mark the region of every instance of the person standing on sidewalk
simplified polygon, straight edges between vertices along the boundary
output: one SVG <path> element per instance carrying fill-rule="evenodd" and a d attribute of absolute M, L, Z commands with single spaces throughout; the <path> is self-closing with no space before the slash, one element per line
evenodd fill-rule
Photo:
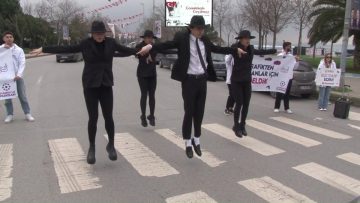
<path fill-rule="evenodd" d="M 279 113 L 280 111 L 281 102 L 283 99 L 284 103 L 284 108 L 286 113 L 291 114 L 294 112 L 290 109 L 290 103 L 289 105 L 290 99 L 290 93 L 292 85 L 293 69 L 293 68 L 290 70 L 289 70 L 291 77 L 291 79 L 289 80 L 287 88 L 285 94 L 283 93 L 276 93 L 276 97 L 274 111 L 275 113 Z M 284 42 L 283 45 L 283 51 L 277 56 L 288 57 L 294 57 L 291 52 L 291 42 Z M 296 60 L 298 61 L 298 59 L 296 56 Z"/>
<path fill-rule="evenodd" d="M 32 54 L 49 53 L 73 53 L 82 52 L 85 64 L 82 77 L 83 91 L 86 105 L 89 117 L 88 124 L 88 128 L 89 148 L 87 158 L 87 164 L 95 164 L 96 160 L 95 155 L 95 143 L 97 130 L 98 112 L 99 102 L 101 107 L 105 123 L 105 128 L 108 135 L 108 143 L 106 147 L 109 159 L 113 161 L 117 160 L 117 153 L 114 144 L 115 130 L 113 116 L 113 87 L 114 83 L 113 74 L 113 58 L 116 51 L 123 53 L 126 55 L 135 55 L 137 50 L 119 45 L 113 38 L 106 37 L 106 31 L 105 23 L 101 21 L 93 21 L 91 28 L 91 37 L 85 39 L 79 44 L 71 46 L 56 46 L 42 47 L 33 51 Z"/>
<path fill-rule="evenodd" d="M 26 91 L 25 82 L 23 78 L 23 76 L 25 69 L 25 61 L 26 63 L 25 55 L 23 49 L 14 43 L 14 36 L 12 32 L 7 31 L 3 33 L 3 38 L 4 44 L 0 46 L 0 47 L 4 48 L 11 49 L 14 62 L 15 71 L 16 75 L 14 79 L 16 81 L 17 87 L 18 97 L 20 101 L 23 110 L 25 114 L 25 119 L 30 122 L 31 122 L 35 121 L 34 117 L 31 115 L 30 110 L 30 106 L 26 95 Z M 5 99 L 5 103 L 7 114 L 7 116 L 4 122 L 9 123 L 13 121 L 14 119 L 14 113 L 13 104 L 11 99 L 7 99 L 6 101 Z"/>
<path fill-rule="evenodd" d="M 161 43 L 156 43 L 150 48 L 144 47 L 139 53 L 143 55 L 147 53 L 152 49 L 159 51 L 174 49 L 178 49 L 178 59 L 171 73 L 171 78 L 181 82 L 182 91 L 182 95 L 184 102 L 184 109 L 185 111 L 182 128 L 183 139 L 185 140 L 185 152 L 188 159 L 193 158 L 193 149 L 198 156 L 202 155 L 200 145 L 201 127 L 203 119 L 207 93 L 207 80 L 216 81 L 216 74 L 213 65 L 211 53 L 230 54 L 235 56 L 247 53 L 239 48 L 222 47 L 214 45 L 206 35 L 204 35 L 206 26 L 204 16 L 196 15 L 192 17 L 187 30 L 176 33 L 173 40 Z M 194 136 L 192 139 L 192 126 L 194 126 Z"/>
<path fill-rule="evenodd" d="M 225 56 L 226 74 L 226 82 L 229 92 L 229 93 L 226 104 L 226 108 L 224 112 L 224 114 L 228 116 L 234 113 L 234 110 L 235 100 L 232 94 L 231 85 L 231 78 L 234 62 L 233 58 L 231 55 L 227 55 Z"/>
<path fill-rule="evenodd" d="M 327 106 L 328 108 L 330 94 L 331 88 L 330 86 L 319 86 L 318 109 L 319 108 L 320 111 L 327 111 Z M 320 63 L 318 67 L 317 74 L 319 74 L 322 70 L 327 69 L 332 70 L 336 70 L 336 65 L 335 61 L 332 60 L 332 56 L 329 52 L 327 55 L 326 53 L 324 59 L 320 61 Z"/>

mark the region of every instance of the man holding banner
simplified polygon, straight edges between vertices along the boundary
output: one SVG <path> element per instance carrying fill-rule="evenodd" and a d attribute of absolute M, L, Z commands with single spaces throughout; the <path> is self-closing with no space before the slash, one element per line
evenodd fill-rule
<path fill-rule="evenodd" d="M 4 44 L 0 46 L 0 100 L 5 100 L 5 104 L 7 112 L 7 116 L 4 123 L 9 123 L 13 121 L 13 109 L 12 98 L 16 98 L 18 95 L 23 111 L 24 111 L 26 120 L 31 122 L 35 120 L 30 113 L 30 107 L 26 96 L 25 87 L 25 83 L 23 77 L 23 73 L 25 69 L 25 55 L 23 49 L 18 46 L 14 43 L 14 37 L 13 33 L 9 32 L 5 32 L 3 35 Z"/>

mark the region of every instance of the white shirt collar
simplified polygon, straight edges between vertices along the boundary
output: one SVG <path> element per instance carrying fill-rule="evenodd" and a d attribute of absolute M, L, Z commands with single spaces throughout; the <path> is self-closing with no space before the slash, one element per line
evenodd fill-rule
<path fill-rule="evenodd" d="M 190 39 L 195 42 L 197 38 L 192 34 L 190 32 Z"/>

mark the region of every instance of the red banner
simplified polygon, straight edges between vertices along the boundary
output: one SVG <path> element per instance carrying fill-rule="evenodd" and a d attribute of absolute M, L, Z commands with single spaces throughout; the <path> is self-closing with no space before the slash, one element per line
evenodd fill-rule
<path fill-rule="evenodd" d="M 110 8 L 119 6 L 125 3 L 127 3 L 127 0 L 118 0 L 110 4 L 97 8 L 91 11 L 85 12 L 88 14 L 96 12 L 100 12 L 106 9 L 110 9 Z"/>

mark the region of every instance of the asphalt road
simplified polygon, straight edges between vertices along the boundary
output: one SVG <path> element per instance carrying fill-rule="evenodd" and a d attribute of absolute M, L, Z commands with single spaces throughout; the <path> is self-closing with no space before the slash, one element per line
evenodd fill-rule
<path fill-rule="evenodd" d="M 117 136 L 118 161 L 112 162 L 107 158 L 105 133 L 103 118 L 99 117 L 97 141 L 97 161 L 95 166 L 88 166 L 84 160 L 88 148 L 87 131 L 87 114 L 82 93 L 81 78 L 83 63 L 55 63 L 55 56 L 28 59 L 25 77 L 28 96 L 36 122 L 30 123 L 25 121 L 18 101 L 15 102 L 15 122 L 6 125 L 0 122 L 0 201 L 7 202 L 192 202 L 201 201 L 205 202 L 301 202 L 351 202 L 360 196 L 360 108 L 352 108 L 351 120 L 342 120 L 332 117 L 333 104 L 328 112 L 318 112 L 315 100 L 292 99 L 291 104 L 294 114 L 289 116 L 283 112 L 276 114 L 272 111 L 274 100 L 270 96 L 260 93 L 253 94 L 249 117 L 248 138 L 238 139 L 229 130 L 232 126 L 232 117 L 228 117 L 223 114 L 227 93 L 227 89 L 223 81 L 208 84 L 208 94 L 203 133 L 201 141 L 202 147 L 208 151 L 201 159 L 187 159 L 183 149 L 183 143 L 180 137 L 183 112 L 180 84 L 170 79 L 170 70 L 158 69 L 158 82 L 156 112 L 157 126 L 145 128 L 140 126 L 139 89 L 135 74 L 137 62 L 134 58 L 114 59 L 115 86 L 114 91 L 114 114 Z M 0 115 L 5 116 L 5 110 L 2 104 Z"/>

